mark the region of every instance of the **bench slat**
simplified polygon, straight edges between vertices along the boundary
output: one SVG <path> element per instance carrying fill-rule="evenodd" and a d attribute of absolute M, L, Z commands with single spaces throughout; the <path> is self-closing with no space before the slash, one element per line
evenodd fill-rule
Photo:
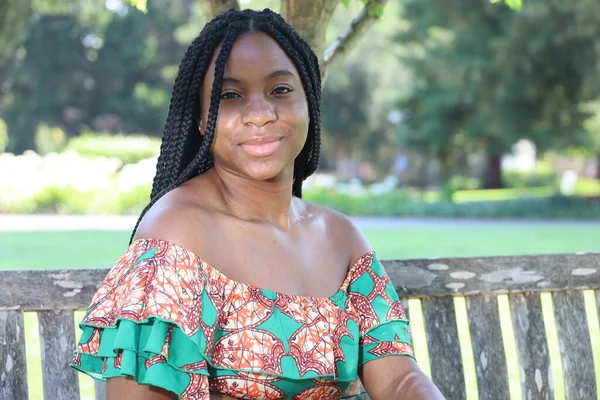
<path fill-rule="evenodd" d="M 89 305 L 94 294 L 108 272 L 108 269 L 93 269 L 79 270 L 74 269 L 70 270 L 38 270 L 0 271 L 0 310 L 12 310 L 17 309 L 25 311 L 36 310 L 73 310 L 86 309 Z M 42 290 L 30 282 L 46 282 Z"/>
<path fill-rule="evenodd" d="M 595 291 L 596 307 L 596 308 L 598 315 L 598 319 L 600 323 L 600 289 Z M 600 382 L 597 382 L 597 385 L 600 385 Z"/>
<path fill-rule="evenodd" d="M 407 260 L 384 260 L 383 264 L 401 297 L 419 297 L 453 295 L 468 295 L 512 292 L 547 291 L 567 289 L 600 289 L 600 253 L 583 254 L 489 257 Z M 84 309 L 88 307 L 95 292 L 107 273 L 109 269 L 94 269 L 64 270 L 51 270 L 1 271 L 0 310 L 73 310 Z M 43 291 L 32 286 L 30 282 L 48 282 Z M 581 270 L 596 271 L 591 274 L 580 274 Z"/>
<path fill-rule="evenodd" d="M 453 297 L 440 297 L 438 298 L 422 298 L 422 308 L 424 316 L 431 369 L 432 379 L 439 389 L 446 397 L 459 400 L 466 398 L 465 383 L 454 305 Z"/>
<path fill-rule="evenodd" d="M 546 339 L 540 294 L 535 292 L 531 293 L 517 294 L 509 296 L 511 311 L 521 375 L 521 388 L 523 399 L 538 399 L 548 400 L 554 398 L 553 386 L 551 382 L 551 373 L 549 351 Z"/>
<path fill-rule="evenodd" d="M 79 400 L 79 385 L 76 370 L 67 367 L 72 359 L 75 339 L 73 312 L 69 311 L 38 311 L 40 337 L 44 396 L 44 400 L 66 399 Z"/>
<path fill-rule="evenodd" d="M 553 292 L 554 307 L 565 383 L 565 392 L 567 400 L 584 399 L 592 399 L 597 397 L 595 378 L 595 374 L 592 349 L 587 322 L 583 291 Z"/>
<path fill-rule="evenodd" d="M 0 399 L 28 399 L 27 372 L 25 352 L 25 336 L 23 318 L 23 313 L 19 311 L 0 311 Z"/>
<path fill-rule="evenodd" d="M 600 289 L 595 291 L 596 307 L 596 308 L 598 315 L 598 319 L 600 323 Z M 598 385 L 600 385 L 600 382 L 597 382 Z"/>
<path fill-rule="evenodd" d="M 561 290 L 566 289 L 600 289 L 600 253 L 588 253 L 586 254 L 559 254 L 527 256 L 516 256 L 399 260 L 385 260 L 383 263 L 400 296 L 414 297 L 456 295 L 467 295 Z M 596 271 L 590 274 L 581 274 L 581 270 Z"/>
<path fill-rule="evenodd" d="M 480 400 L 498 400 L 510 398 L 506 360 L 504 352 L 497 299 L 495 295 L 467 297 L 467 308 L 470 332 L 477 377 L 479 397 Z"/>

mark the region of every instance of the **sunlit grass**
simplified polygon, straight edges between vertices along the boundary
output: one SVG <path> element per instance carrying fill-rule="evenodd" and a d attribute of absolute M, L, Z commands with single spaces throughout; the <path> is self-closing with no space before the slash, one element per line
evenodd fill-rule
<path fill-rule="evenodd" d="M 563 222 L 547 222 L 523 221 L 512 224 L 490 221 L 489 224 L 467 224 L 458 222 L 454 224 L 420 225 L 403 228 L 390 227 L 365 229 L 364 233 L 381 259 L 392 259 L 512 255 L 587 252 L 600 251 L 600 224 L 583 224 Z M 39 231 L 37 232 L 0 232 L 0 269 L 47 269 L 70 268 L 109 268 L 127 248 L 130 232 L 126 231 L 71 231 L 57 232 Z"/>

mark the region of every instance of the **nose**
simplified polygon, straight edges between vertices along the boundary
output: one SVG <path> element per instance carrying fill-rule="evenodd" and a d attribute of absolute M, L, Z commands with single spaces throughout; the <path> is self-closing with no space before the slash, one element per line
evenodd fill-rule
<path fill-rule="evenodd" d="M 277 120 L 277 114 L 274 105 L 265 98 L 264 95 L 257 95 L 248 99 L 242 110 L 242 123 L 246 125 L 251 124 L 258 127 L 262 127 Z"/>

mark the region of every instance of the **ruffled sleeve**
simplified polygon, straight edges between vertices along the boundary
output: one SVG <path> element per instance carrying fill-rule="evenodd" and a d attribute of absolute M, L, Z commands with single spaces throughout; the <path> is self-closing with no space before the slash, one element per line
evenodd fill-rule
<path fill-rule="evenodd" d="M 199 259 L 184 249 L 156 239 L 140 239 L 135 241 L 110 271 L 97 291 L 83 320 L 79 325 L 83 331 L 70 366 L 98 380 L 105 380 L 112 377 L 133 377 L 136 382 L 159 387 L 178 394 L 180 399 L 209 399 L 209 391 L 207 363 L 209 349 L 206 343 L 211 343 L 221 299 L 205 291 L 205 278 L 198 265 Z"/>
<path fill-rule="evenodd" d="M 356 262 L 350 276 L 350 282 L 348 288 L 348 300 L 353 311 L 357 316 L 359 328 L 359 366 L 371 360 L 391 355 L 407 355 L 414 358 L 409 323 L 395 289 L 382 265 L 374 253 L 368 253 Z"/>

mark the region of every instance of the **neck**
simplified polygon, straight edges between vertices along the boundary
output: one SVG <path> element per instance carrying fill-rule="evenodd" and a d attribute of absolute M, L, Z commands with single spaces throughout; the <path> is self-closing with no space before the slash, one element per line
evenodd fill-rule
<path fill-rule="evenodd" d="M 295 219 L 296 214 L 292 200 L 293 169 L 283 174 L 285 176 L 266 181 L 255 181 L 231 172 L 216 165 L 210 172 L 213 176 L 227 211 L 238 218 L 249 221 L 270 223 L 286 230 L 290 227 Z"/>

